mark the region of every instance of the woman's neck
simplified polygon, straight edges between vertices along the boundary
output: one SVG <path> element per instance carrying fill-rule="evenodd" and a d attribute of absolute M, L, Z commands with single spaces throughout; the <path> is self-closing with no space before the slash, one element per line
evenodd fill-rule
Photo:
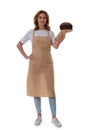
<path fill-rule="evenodd" d="M 45 27 L 43 26 L 39 26 L 39 30 L 45 30 Z"/>

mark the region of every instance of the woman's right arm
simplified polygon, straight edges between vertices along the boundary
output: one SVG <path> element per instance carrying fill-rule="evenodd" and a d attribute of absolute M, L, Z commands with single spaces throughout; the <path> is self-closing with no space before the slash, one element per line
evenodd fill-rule
<path fill-rule="evenodd" d="M 35 57 L 33 56 L 35 55 L 31 54 L 28 56 L 25 52 L 23 48 L 23 44 L 20 40 L 17 45 L 17 47 L 20 52 L 24 57 L 26 59 L 33 59 Z"/>

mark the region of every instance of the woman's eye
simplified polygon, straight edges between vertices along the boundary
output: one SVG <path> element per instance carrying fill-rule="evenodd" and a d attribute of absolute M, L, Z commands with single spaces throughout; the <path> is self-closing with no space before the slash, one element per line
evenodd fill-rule
<path fill-rule="evenodd" d="M 46 19 L 46 17 L 39 17 L 39 19 Z"/>
<path fill-rule="evenodd" d="M 41 19 L 43 17 L 38 17 Z"/>

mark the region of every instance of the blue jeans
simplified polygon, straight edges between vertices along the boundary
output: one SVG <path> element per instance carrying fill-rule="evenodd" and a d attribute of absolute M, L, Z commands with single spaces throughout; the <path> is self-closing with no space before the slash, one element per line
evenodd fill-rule
<path fill-rule="evenodd" d="M 52 115 L 56 115 L 56 98 L 54 97 L 49 97 L 49 101 L 51 112 Z M 34 100 L 37 113 L 41 113 L 41 98 L 39 97 L 34 97 Z"/>

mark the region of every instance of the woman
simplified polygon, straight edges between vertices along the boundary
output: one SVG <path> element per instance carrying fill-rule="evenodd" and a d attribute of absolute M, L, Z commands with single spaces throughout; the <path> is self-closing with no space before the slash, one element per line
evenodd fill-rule
<path fill-rule="evenodd" d="M 53 63 L 51 55 L 51 45 L 56 49 L 57 49 L 60 43 L 55 38 L 54 33 L 50 30 L 49 23 L 49 16 L 47 12 L 42 10 L 38 11 L 40 12 L 37 12 L 34 18 L 34 22 L 35 26 L 34 29 L 28 31 L 25 35 L 19 42 L 17 45 L 18 48 L 21 53 L 24 57 L 26 59 L 30 59 L 28 72 L 27 79 L 27 95 L 29 96 L 33 96 L 34 98 L 35 105 L 37 113 L 37 118 L 35 121 L 35 125 L 39 125 L 40 124 L 42 120 L 41 107 L 41 97 L 49 97 L 49 101 L 52 117 L 52 123 L 58 127 L 60 127 L 62 126 L 60 122 L 56 117 L 56 100 L 54 88 L 54 76 L 53 67 Z M 29 39 L 32 43 L 32 53 L 28 56 L 25 52 L 23 48 L 23 46 Z M 65 36 L 65 33 L 64 34 Z"/>

